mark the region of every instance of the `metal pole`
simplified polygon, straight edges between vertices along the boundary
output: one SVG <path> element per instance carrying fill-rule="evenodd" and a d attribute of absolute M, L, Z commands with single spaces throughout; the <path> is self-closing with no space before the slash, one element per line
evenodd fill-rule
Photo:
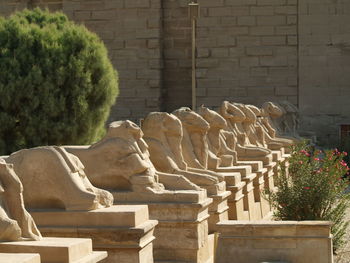
<path fill-rule="evenodd" d="M 192 110 L 195 111 L 196 109 L 196 19 L 194 18 L 192 18 Z"/>
<path fill-rule="evenodd" d="M 191 21 L 192 31 L 191 35 L 192 41 L 192 75 L 192 103 L 192 110 L 196 110 L 196 30 L 197 20 L 199 16 L 199 4 L 196 2 L 192 1 L 189 5 L 189 14 Z"/>

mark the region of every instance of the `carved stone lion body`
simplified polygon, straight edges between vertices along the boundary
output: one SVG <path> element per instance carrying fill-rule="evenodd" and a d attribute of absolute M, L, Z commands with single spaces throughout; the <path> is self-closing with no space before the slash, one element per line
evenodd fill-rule
<path fill-rule="evenodd" d="M 22 193 L 23 191 L 23 187 L 18 177 L 15 173 L 11 164 L 7 164 L 3 159 L 0 159 L 0 241 L 17 241 L 25 239 L 34 240 L 41 240 L 41 235 L 29 213 L 25 210 Z"/>
<path fill-rule="evenodd" d="M 113 196 L 106 191 L 97 188 L 92 185 L 84 173 L 84 167 L 77 157 L 67 152 L 61 147 L 51 146 L 20 150 L 10 155 L 5 162 L 13 164 L 16 173 L 22 182 L 24 187 L 24 201 L 29 208 L 54 208 L 70 210 L 91 210 L 113 204 Z"/>
<path fill-rule="evenodd" d="M 120 190 L 138 192 L 160 192 L 166 189 L 199 190 L 199 187 L 193 184 L 183 177 L 158 172 L 151 161 L 147 143 L 143 140 L 143 133 L 139 127 L 134 123 L 130 121 L 118 121 L 110 124 L 107 134 L 102 140 L 90 146 L 82 147 L 67 146 L 66 149 L 79 157 L 86 167 L 86 172 L 93 184 L 102 188 L 120 191 Z"/>

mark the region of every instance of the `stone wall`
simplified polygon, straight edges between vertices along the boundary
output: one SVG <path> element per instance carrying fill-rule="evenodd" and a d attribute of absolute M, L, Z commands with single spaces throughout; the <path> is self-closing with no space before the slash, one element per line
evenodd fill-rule
<path fill-rule="evenodd" d="M 201 16 L 198 23 L 197 75 L 198 79 L 197 99 L 199 104 L 215 107 L 224 99 L 260 105 L 264 101 L 288 100 L 299 106 L 305 119 L 302 125 L 303 129 L 318 130 L 321 143 L 336 144 L 339 137 L 339 124 L 350 122 L 347 112 L 350 108 L 347 98 L 350 92 L 349 83 L 350 57 L 350 4 L 345 0 L 198 0 L 201 6 Z M 72 19 L 79 23 L 83 23 L 101 37 L 108 47 L 110 57 L 119 74 L 120 84 L 120 94 L 109 120 L 124 119 L 136 120 L 145 116 L 150 111 L 166 110 L 171 111 L 180 106 L 191 106 L 191 26 L 188 16 L 187 0 L 0 0 L 0 14 L 7 15 L 16 10 L 26 7 L 48 7 L 52 10 L 62 10 Z"/>
<path fill-rule="evenodd" d="M 346 0 L 339 0 L 335 1 L 327 0 L 303 0 L 299 5 L 299 53 L 300 63 L 299 74 L 300 80 L 299 87 L 300 109 L 304 119 L 303 128 L 316 131 L 320 139 L 322 144 L 334 145 L 338 144 L 340 125 L 350 123 L 350 51 L 350 2 Z"/>
<path fill-rule="evenodd" d="M 199 76 L 198 85 L 198 103 L 210 106 L 216 106 L 224 99 L 249 103 L 260 104 L 267 100 L 289 100 L 297 104 L 297 0 L 219 0 L 215 1 L 209 0 L 201 0 L 202 16 L 199 21 L 198 40 L 198 72 Z"/>

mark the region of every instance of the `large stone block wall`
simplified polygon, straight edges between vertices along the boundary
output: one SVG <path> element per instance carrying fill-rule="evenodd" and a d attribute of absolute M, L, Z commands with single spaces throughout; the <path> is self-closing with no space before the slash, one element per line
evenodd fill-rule
<path fill-rule="evenodd" d="M 201 0 L 202 16 L 199 21 L 198 38 L 198 54 L 199 58 L 197 63 L 198 69 L 198 103 L 210 106 L 216 106 L 225 98 L 233 101 L 260 104 L 267 100 L 288 100 L 297 104 L 297 0 L 219 0 L 215 1 L 207 0 Z"/>
<path fill-rule="evenodd" d="M 334 145 L 338 144 L 340 129 L 340 124 L 350 124 L 350 24 L 350 2 L 346 0 L 304 0 L 299 3 L 299 55 L 300 63 L 299 74 L 300 80 L 299 87 L 300 109 L 304 119 L 303 128 L 316 131 L 320 140 L 323 144 Z"/>
<path fill-rule="evenodd" d="M 350 57 L 350 4 L 345 0 L 198 0 L 201 6 L 201 16 L 198 22 L 197 37 L 198 37 L 197 62 L 198 89 L 197 94 L 198 104 L 204 104 L 210 107 L 218 106 L 224 99 L 258 105 L 267 100 L 288 100 L 300 107 L 303 118 L 302 128 L 317 131 L 322 143 L 336 145 L 339 138 L 339 125 L 350 123 L 348 115 L 350 108 L 347 98 L 350 92 L 349 81 Z M 191 106 L 191 26 L 188 16 L 188 0 L 0 0 L 0 14 L 5 15 L 26 7 L 48 7 L 52 10 L 62 10 L 72 19 L 79 23 L 83 23 L 101 37 L 106 44 L 111 60 L 119 73 L 120 93 L 109 120 L 122 119 L 136 120 L 145 116 L 150 111 L 166 110 L 171 111 L 180 106 Z"/>

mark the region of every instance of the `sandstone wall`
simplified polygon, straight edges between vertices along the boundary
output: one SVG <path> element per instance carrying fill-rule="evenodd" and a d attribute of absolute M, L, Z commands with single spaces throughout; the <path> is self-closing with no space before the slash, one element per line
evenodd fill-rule
<path fill-rule="evenodd" d="M 258 105 L 267 100 L 288 100 L 299 106 L 306 118 L 302 124 L 304 129 L 318 130 L 322 142 L 336 144 L 339 137 L 339 124 L 350 122 L 347 112 L 350 108 L 347 98 L 350 92 L 349 81 L 350 57 L 350 4 L 343 0 L 198 0 L 201 6 L 201 16 L 199 20 L 197 34 L 198 38 L 197 63 L 198 88 L 197 93 L 198 104 L 204 104 L 210 107 L 217 106 L 224 99 Z M 112 111 L 110 120 L 117 119 L 129 119 L 136 120 L 145 116 L 150 111 L 166 110 L 171 111 L 178 107 L 191 105 L 191 31 L 187 5 L 190 0 L 0 0 L 0 14 L 7 15 L 18 9 L 37 6 L 48 7 L 52 10 L 63 10 L 71 19 L 84 24 L 99 35 L 107 45 L 110 57 L 119 74 L 120 84 L 120 95 Z"/>
<path fill-rule="evenodd" d="M 198 54 L 199 58 L 197 63 L 199 76 L 198 84 L 199 90 L 199 104 L 203 103 L 209 106 L 216 106 L 225 98 L 236 101 L 259 104 L 267 100 L 276 100 L 287 99 L 297 104 L 297 0 L 219 0 L 215 1 L 207 0 L 201 0 L 202 16 L 199 21 L 198 44 Z"/>
<path fill-rule="evenodd" d="M 307 129 L 311 129 L 317 132 L 319 137 L 324 144 L 335 145 L 338 143 L 339 135 L 339 125 L 350 123 L 350 39 L 350 2 L 346 0 L 303 0 L 299 5 L 299 56 L 300 62 L 299 75 L 300 79 L 299 88 L 300 107 L 301 113 L 305 116 L 303 126 Z"/>

